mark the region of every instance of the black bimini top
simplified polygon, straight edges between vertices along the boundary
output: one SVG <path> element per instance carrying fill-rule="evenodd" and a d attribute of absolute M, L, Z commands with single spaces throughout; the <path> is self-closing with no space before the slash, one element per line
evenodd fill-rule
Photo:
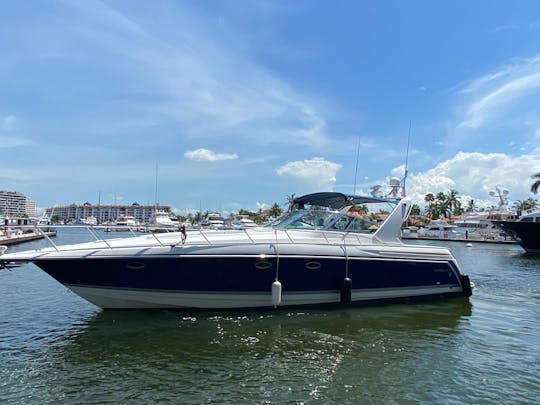
<path fill-rule="evenodd" d="M 294 203 L 299 209 L 303 209 L 307 205 L 315 205 L 323 207 L 328 207 L 334 209 L 340 209 L 346 206 L 359 205 L 369 203 L 384 203 L 391 202 L 391 200 L 381 198 L 362 196 L 345 195 L 345 194 L 337 192 L 319 192 L 317 193 L 308 194 L 294 199 Z"/>

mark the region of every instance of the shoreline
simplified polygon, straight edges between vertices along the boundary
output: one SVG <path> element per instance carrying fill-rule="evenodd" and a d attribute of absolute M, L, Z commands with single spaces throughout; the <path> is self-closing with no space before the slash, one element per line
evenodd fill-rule
<path fill-rule="evenodd" d="M 52 237 L 56 236 L 56 232 L 44 232 L 42 233 L 35 233 L 18 235 L 11 237 L 4 236 L 0 236 L 0 245 L 11 245 L 35 240 L 44 239 L 46 234 L 47 237 Z"/>

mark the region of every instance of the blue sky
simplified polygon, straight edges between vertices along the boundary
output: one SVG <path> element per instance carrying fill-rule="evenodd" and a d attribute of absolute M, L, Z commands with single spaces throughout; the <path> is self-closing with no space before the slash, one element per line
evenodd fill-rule
<path fill-rule="evenodd" d="M 287 195 L 329 190 L 353 192 L 358 145 L 360 141 L 356 191 L 366 193 L 374 184 L 387 184 L 390 176 L 402 177 L 410 122 L 411 126 L 408 189 L 410 197 L 421 200 L 426 193 L 457 189 L 465 197 L 489 204 L 496 203 L 487 193 L 496 187 L 509 189 L 511 201 L 530 197 L 531 174 L 540 172 L 540 4 L 536 1 L 405 1 L 133 1 L 64 1 L 6 2 L 0 15 L 0 189 L 22 191 L 40 207 L 86 202 L 117 203 L 155 203 L 157 166 L 158 203 L 171 205 L 181 213 L 197 209 L 231 212 L 242 208 L 254 210 L 276 203 L 285 205 Z"/>

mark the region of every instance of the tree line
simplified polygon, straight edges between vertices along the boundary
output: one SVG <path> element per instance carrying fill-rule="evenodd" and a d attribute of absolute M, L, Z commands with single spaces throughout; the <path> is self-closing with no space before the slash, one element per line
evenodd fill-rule
<path fill-rule="evenodd" d="M 478 207 L 474 199 L 469 199 L 464 206 L 459 197 L 459 192 L 454 189 L 450 189 L 447 193 L 441 192 L 435 194 L 431 193 L 427 193 L 424 198 L 425 206 L 424 210 L 417 204 L 413 204 L 411 215 L 424 215 L 436 218 L 455 216 L 462 215 L 466 213 L 478 211 Z M 276 201 L 269 210 L 265 210 L 251 211 L 243 209 L 239 210 L 238 214 L 231 213 L 228 219 L 233 219 L 236 217 L 245 217 L 249 218 L 258 224 L 262 224 L 268 217 L 278 218 L 284 211 Z M 539 207 L 538 201 L 531 197 L 525 200 L 517 200 L 511 207 L 517 211 L 525 211 L 535 209 Z M 188 220 L 193 223 L 201 222 L 211 212 L 207 211 L 178 217 L 183 221 Z M 530 189 L 532 193 L 537 194 L 540 189 L 540 172 L 530 176 L 534 180 Z M 297 195 L 293 194 L 286 196 L 286 205 L 289 212 L 294 209 L 294 201 Z M 352 207 L 352 210 L 361 213 L 367 213 L 367 207 L 363 205 Z"/>
<path fill-rule="evenodd" d="M 468 200 L 464 207 L 459 198 L 459 191 L 452 189 L 446 193 L 440 192 L 436 194 L 430 193 L 426 194 L 424 198 L 426 204 L 423 214 L 419 205 L 414 204 L 411 214 L 416 215 L 420 215 L 424 214 L 433 218 L 447 217 L 461 215 L 465 213 L 474 212 L 478 210 L 476 203 L 473 199 Z M 511 207 L 517 211 L 524 211 L 537 209 L 539 205 L 538 201 L 531 197 L 524 200 L 517 200 Z M 530 191 L 536 195 L 540 189 L 540 172 L 530 176 L 534 181 L 531 186 Z"/>

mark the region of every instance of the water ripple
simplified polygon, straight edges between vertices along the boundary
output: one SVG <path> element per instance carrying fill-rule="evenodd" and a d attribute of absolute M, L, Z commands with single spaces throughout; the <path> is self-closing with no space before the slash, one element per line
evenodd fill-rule
<path fill-rule="evenodd" d="M 79 298 L 31 265 L 0 274 L 0 402 L 7 404 L 78 403 L 172 402 L 186 404 L 217 403 L 260 404 L 284 404 L 476 403 L 534 403 L 540 396 L 539 369 L 540 347 L 540 261 L 520 254 L 515 246 L 484 246 L 471 250 L 452 245 L 456 256 L 478 287 L 469 301 L 460 299 L 441 302 L 325 311 L 220 312 L 179 311 L 101 311 Z"/>

